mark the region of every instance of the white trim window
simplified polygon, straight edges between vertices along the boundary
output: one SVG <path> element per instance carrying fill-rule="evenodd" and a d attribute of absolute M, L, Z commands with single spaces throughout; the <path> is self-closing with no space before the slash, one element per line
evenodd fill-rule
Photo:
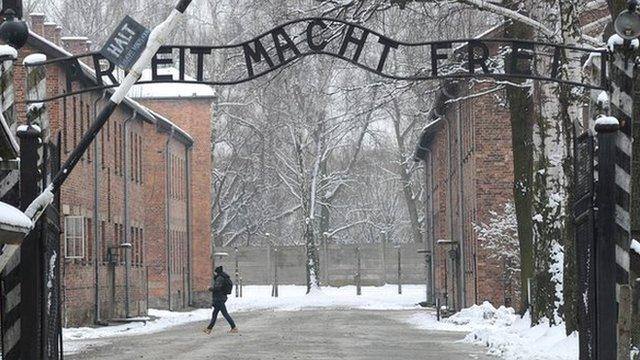
<path fill-rule="evenodd" d="M 81 216 L 65 216 L 65 258 L 70 259 L 83 259 L 85 256 L 86 231 L 85 226 L 85 218 Z"/>

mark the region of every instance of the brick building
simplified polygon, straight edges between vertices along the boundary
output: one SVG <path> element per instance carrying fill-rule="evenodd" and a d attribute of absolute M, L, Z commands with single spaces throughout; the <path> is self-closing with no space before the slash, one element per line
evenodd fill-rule
<path fill-rule="evenodd" d="M 509 111 L 502 103 L 495 101 L 494 94 L 482 95 L 466 101 L 449 101 L 458 98 L 462 98 L 473 92 L 481 92 L 484 85 L 471 88 L 459 83 L 446 83 L 438 94 L 437 105 L 433 110 L 437 117 L 425 130 L 428 140 L 426 164 L 427 180 L 427 238 L 433 243 L 434 259 L 435 294 L 443 304 L 456 308 L 463 307 L 486 300 L 499 305 L 514 299 L 514 285 L 502 282 L 502 265 L 489 258 L 488 254 L 477 240 L 473 224 L 490 221 L 491 211 L 503 209 L 505 204 L 512 201 L 513 171 L 513 160 L 511 152 L 511 133 Z M 457 249 L 459 258 L 452 258 L 450 250 Z"/>
<path fill-rule="evenodd" d="M 441 84 L 424 130 L 421 145 L 426 145 L 426 155 L 424 159 L 426 167 L 426 237 L 433 252 L 433 290 L 440 303 L 456 309 L 488 301 L 496 305 L 515 306 L 519 300 L 518 281 L 509 281 L 504 278 L 503 264 L 491 258 L 474 231 L 474 224 L 487 223 L 493 216 L 491 212 L 502 212 L 506 203 L 513 202 L 513 169 L 512 136 L 509 110 L 504 89 L 495 91 L 495 84 L 490 81 L 477 81 L 451 80 Z M 584 33 L 598 37 L 609 20 L 606 4 L 593 2 L 581 17 Z M 504 38 L 504 27 L 497 26 L 477 38 Z M 496 43 L 488 46 L 491 56 L 497 55 L 499 50 Z M 465 48 L 458 48 L 456 52 L 463 52 Z"/>
<path fill-rule="evenodd" d="M 204 305 L 211 274 L 210 245 L 210 182 L 211 166 L 209 137 L 213 90 L 205 86 L 191 86 L 195 91 L 179 99 L 164 99 L 145 98 L 138 101 L 128 98 L 116 110 L 60 191 L 62 275 L 63 320 L 65 326 L 88 324 L 92 322 L 146 314 L 149 307 L 180 309 L 192 305 Z M 45 141 L 59 144 L 63 162 L 77 144 L 110 94 L 109 90 L 88 92 L 61 98 L 46 103 Z M 41 53 L 52 59 L 89 52 L 90 42 L 83 37 L 60 37 L 60 27 L 45 22 L 44 15 L 32 14 L 30 18 L 31 34 L 16 63 L 21 64 L 24 57 L 32 53 Z M 46 75 L 37 91 L 39 98 L 57 96 L 67 90 L 68 63 L 46 65 Z M 27 106 L 19 103 L 27 97 L 24 90 L 27 79 L 25 67 L 16 66 L 14 77 L 17 119 L 23 123 Z M 92 64 L 83 64 L 78 68 L 83 74 L 72 83 L 72 91 L 97 86 Z"/>

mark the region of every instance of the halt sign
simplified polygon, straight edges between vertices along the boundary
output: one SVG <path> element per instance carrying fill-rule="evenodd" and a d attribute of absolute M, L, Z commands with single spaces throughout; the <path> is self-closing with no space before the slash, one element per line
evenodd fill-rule
<path fill-rule="evenodd" d="M 100 52 L 104 57 L 116 65 L 129 71 L 133 65 L 141 55 L 146 45 L 150 31 L 130 17 L 126 16 L 119 25 L 103 47 Z"/>

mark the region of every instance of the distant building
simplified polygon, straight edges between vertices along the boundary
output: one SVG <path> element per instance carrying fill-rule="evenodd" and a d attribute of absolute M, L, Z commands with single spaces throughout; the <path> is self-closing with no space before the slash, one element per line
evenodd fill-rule
<path fill-rule="evenodd" d="M 212 169 L 210 136 L 212 103 L 215 95 L 212 89 L 203 85 L 171 85 L 166 93 L 158 95 L 156 83 L 133 88 L 140 101 L 127 98 L 118 108 L 60 191 L 61 233 L 63 321 L 64 326 L 87 325 L 97 319 L 106 320 L 147 314 L 148 307 L 179 309 L 192 305 L 208 305 L 207 289 L 211 278 L 210 179 Z M 89 127 L 110 92 L 94 91 L 65 97 L 47 103 L 45 141 L 59 144 L 62 161 L 66 159 Z M 60 37 L 60 28 L 54 24 L 44 22 L 44 15 L 30 15 L 31 35 L 26 46 L 19 53 L 18 65 L 27 54 L 42 53 L 51 59 L 89 52 L 89 41 L 84 37 Z M 65 65 L 47 65 L 42 97 L 62 94 L 66 89 Z M 18 122 L 24 122 L 26 107 L 18 102 L 25 99 L 25 69 L 16 65 L 14 76 Z M 82 64 L 82 81 L 73 83 L 73 90 L 97 86 L 95 76 L 90 65 Z M 128 315 L 125 304 L 127 297 L 126 272 L 129 268 Z M 122 244 L 131 244 L 130 250 L 125 250 Z M 125 262 L 125 251 L 129 252 L 129 261 Z M 166 97 L 175 92 L 175 98 Z"/>
<path fill-rule="evenodd" d="M 517 306 L 519 299 L 519 281 L 509 281 L 504 277 L 503 264 L 493 258 L 477 237 L 473 224 L 487 223 L 493 216 L 491 212 L 502 212 L 506 203 L 513 202 L 513 189 L 514 183 L 511 124 L 505 89 L 494 90 L 495 84 L 490 81 L 476 82 L 458 80 L 442 82 L 423 132 L 426 148 L 425 164 L 426 174 L 425 230 L 429 248 L 433 250 L 433 287 L 440 304 L 456 309 L 488 301 L 496 305 Z M 585 33 L 597 37 L 609 20 L 605 3 L 594 3 L 587 8 L 581 19 Z M 504 38 L 504 26 L 498 26 L 482 34 L 478 38 Z M 500 50 L 494 45 L 489 47 L 490 54 L 495 57 Z"/>

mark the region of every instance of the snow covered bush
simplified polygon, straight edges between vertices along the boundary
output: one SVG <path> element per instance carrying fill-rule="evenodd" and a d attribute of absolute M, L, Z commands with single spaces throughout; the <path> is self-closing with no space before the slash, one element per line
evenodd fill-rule
<path fill-rule="evenodd" d="M 517 317 L 513 308 L 507 308 L 501 305 L 497 310 L 490 302 L 486 301 L 481 305 L 472 305 L 471 307 L 463 309 L 459 312 L 444 320 L 446 322 L 458 325 L 472 325 L 473 327 L 490 325 L 503 326 L 510 326 L 513 324 Z"/>
<path fill-rule="evenodd" d="M 479 241 L 480 247 L 487 251 L 489 258 L 493 259 L 502 266 L 502 279 L 506 293 L 510 288 L 512 297 L 516 297 L 519 288 L 512 286 L 518 282 L 520 270 L 520 263 L 519 242 L 517 233 L 518 225 L 514 205 L 512 201 L 504 205 L 504 210 L 500 212 L 490 211 L 491 217 L 488 223 L 474 224 L 474 229 L 477 235 Z"/>

